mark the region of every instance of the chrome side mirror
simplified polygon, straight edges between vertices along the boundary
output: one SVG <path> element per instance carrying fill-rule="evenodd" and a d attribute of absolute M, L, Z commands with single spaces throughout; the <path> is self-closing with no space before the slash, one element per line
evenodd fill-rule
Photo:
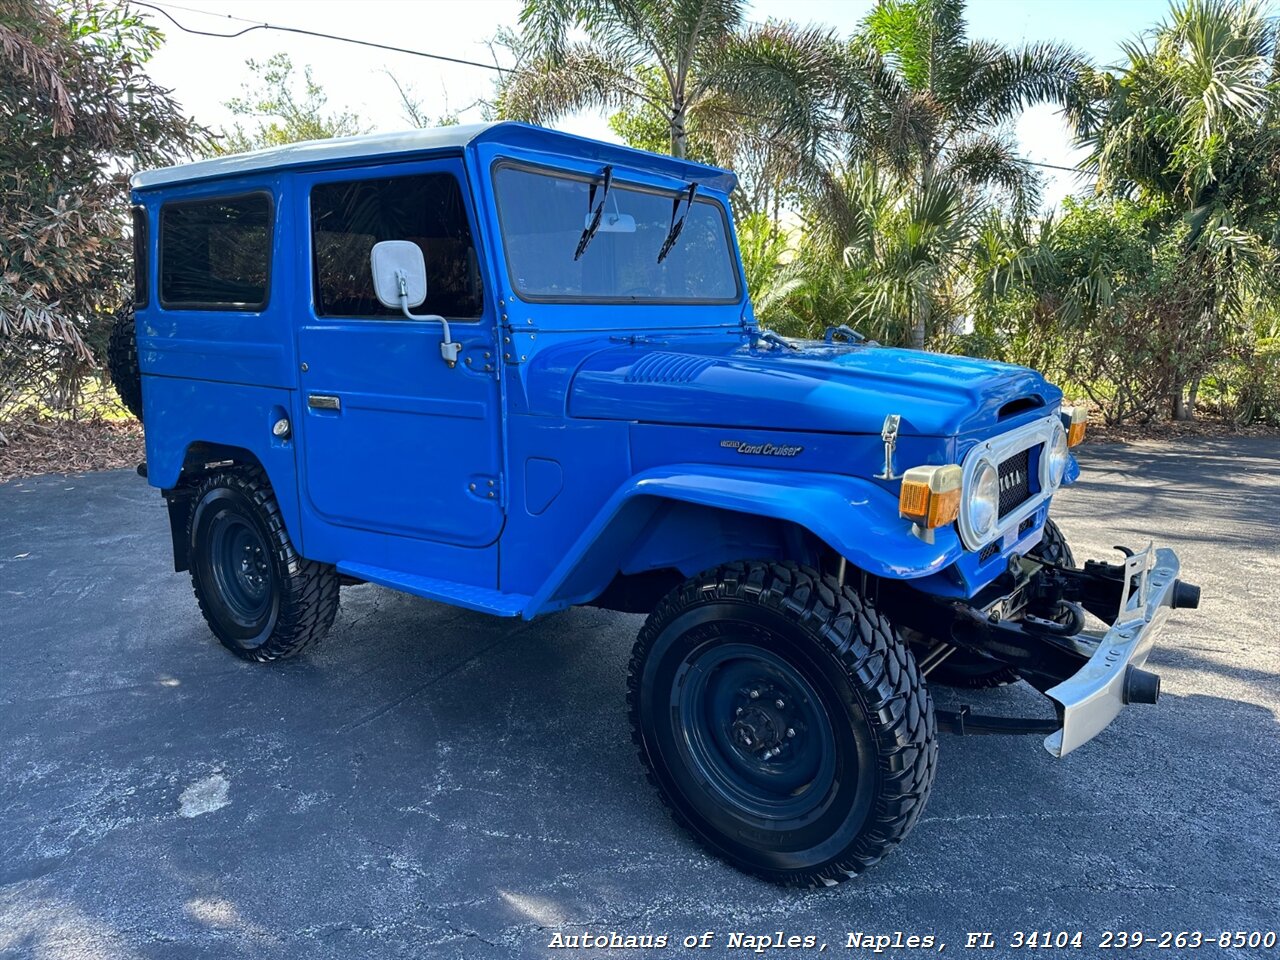
<path fill-rule="evenodd" d="M 376 243 L 371 250 L 371 266 L 375 293 L 382 305 L 394 308 L 400 307 L 409 308 L 421 305 L 425 300 L 427 293 L 427 280 L 425 263 L 421 249 L 412 241 L 396 240 Z"/>
<path fill-rule="evenodd" d="M 393 308 L 398 307 L 406 318 L 417 321 L 440 322 L 443 330 L 443 340 L 440 346 L 441 356 L 450 368 L 456 365 L 462 344 L 452 341 L 449 322 L 440 315 L 413 315 L 409 308 L 419 306 L 425 301 L 428 289 L 425 263 L 421 249 L 412 241 L 394 240 L 375 243 L 370 254 L 371 270 L 375 294 L 382 305 Z"/>

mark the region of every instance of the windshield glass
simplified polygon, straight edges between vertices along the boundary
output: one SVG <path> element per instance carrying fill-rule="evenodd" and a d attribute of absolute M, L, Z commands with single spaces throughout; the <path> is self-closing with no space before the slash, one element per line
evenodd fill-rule
<path fill-rule="evenodd" d="M 589 224 L 589 199 L 594 181 L 596 206 L 601 202 L 602 180 L 503 166 L 495 173 L 497 203 L 511 280 L 520 296 L 527 300 L 710 303 L 735 303 L 739 296 L 738 277 L 723 206 L 711 200 L 695 199 L 676 241 L 661 262 L 657 259 L 672 228 L 672 207 L 677 193 L 651 192 L 613 182 L 605 196 L 600 224 L 578 259 L 574 258 Z M 687 208 L 682 201 L 677 217 Z"/>

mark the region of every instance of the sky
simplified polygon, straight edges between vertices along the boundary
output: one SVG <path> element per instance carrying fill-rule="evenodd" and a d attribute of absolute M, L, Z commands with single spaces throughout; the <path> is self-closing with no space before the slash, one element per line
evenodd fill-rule
<path fill-rule="evenodd" d="M 276 52 L 287 52 L 299 68 L 309 64 L 333 107 L 353 110 L 371 130 L 386 131 L 409 127 L 389 71 L 421 102 L 429 116 L 460 110 L 462 121 L 481 119 L 476 101 L 491 97 L 494 71 L 271 30 L 256 30 L 230 40 L 184 33 L 157 11 L 140 10 L 165 31 L 166 43 L 148 67 L 157 81 L 171 89 L 186 111 L 200 122 L 218 129 L 235 121 L 224 102 L 240 94 L 251 75 L 245 59 L 265 60 Z M 232 34 L 256 22 L 295 27 L 470 60 L 493 62 L 487 42 L 501 26 L 515 26 L 521 4 L 518 0 L 158 0 L 170 15 L 190 29 Z M 1162 20 L 1167 12 L 1167 0 L 970 0 L 967 10 L 970 36 L 1016 45 L 1026 42 L 1055 41 L 1070 43 L 1104 67 L 1120 60 L 1119 44 Z M 874 0 L 754 0 L 748 19 L 761 22 L 771 19 L 830 25 L 844 36 L 854 32 Z M 1022 153 L 1030 160 L 1072 167 L 1083 155 L 1072 147 L 1067 129 L 1051 106 L 1028 109 L 1015 125 Z M 574 133 L 616 141 L 602 114 L 586 113 L 566 118 L 556 126 Z M 1046 205 L 1088 187 L 1088 181 L 1071 173 L 1046 170 Z"/>

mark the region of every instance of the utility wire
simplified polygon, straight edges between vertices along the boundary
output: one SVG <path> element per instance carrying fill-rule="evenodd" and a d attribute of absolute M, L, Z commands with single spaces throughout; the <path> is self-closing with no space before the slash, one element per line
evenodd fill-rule
<path fill-rule="evenodd" d="M 158 12 L 182 32 L 194 35 L 223 39 L 233 39 L 258 30 L 274 31 L 330 40 L 484 69 L 511 76 L 525 71 L 504 67 L 497 64 L 454 57 L 300 28 L 268 23 L 176 4 L 164 4 L 129 0 L 133 5 Z M 175 10 L 207 16 L 224 18 L 231 21 L 250 25 L 233 33 L 223 33 L 201 30 L 185 26 L 167 11 Z M 1017 157 L 1020 162 L 1028 165 L 1082 175 L 1090 175 L 1090 171 Z M 732 110 L 728 111 L 747 119 L 766 121 L 770 118 Z"/>
<path fill-rule="evenodd" d="M 348 37 L 344 37 L 306 29 L 250 20 L 228 14 L 220 14 L 188 7 L 173 5 L 171 9 L 211 16 L 224 17 L 231 20 L 251 25 L 233 33 L 221 33 L 195 29 L 181 23 L 159 4 L 130 0 L 133 5 L 158 12 L 180 30 L 189 34 L 224 39 L 233 39 L 257 30 L 267 30 L 333 40 L 387 51 L 401 53 L 504 73 L 514 72 L 497 64 L 454 57 Z"/>

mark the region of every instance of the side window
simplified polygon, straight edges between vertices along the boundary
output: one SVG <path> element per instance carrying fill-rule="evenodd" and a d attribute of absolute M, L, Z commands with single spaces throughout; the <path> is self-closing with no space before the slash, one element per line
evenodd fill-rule
<path fill-rule="evenodd" d="M 370 267 L 370 252 L 375 243 L 386 240 L 410 240 L 422 248 L 429 287 L 425 303 L 413 310 L 420 314 L 432 313 L 462 320 L 480 317 L 483 306 L 483 288 L 461 187 L 455 175 L 442 173 L 315 185 L 311 193 L 312 246 L 314 261 L 314 295 L 316 314 L 321 317 L 399 318 L 400 310 L 381 306 L 374 292 Z"/>
<path fill-rule="evenodd" d="M 168 309 L 208 309 L 242 311 L 263 310 L 268 298 L 272 228 L 272 204 L 269 195 L 257 193 L 247 195 L 168 203 L 161 208 L 159 240 L 160 301 Z"/>
<path fill-rule="evenodd" d="M 134 306 L 139 309 L 147 306 L 149 299 L 148 224 L 146 208 L 140 206 L 132 206 L 132 217 L 133 270 L 134 280 Z"/>

